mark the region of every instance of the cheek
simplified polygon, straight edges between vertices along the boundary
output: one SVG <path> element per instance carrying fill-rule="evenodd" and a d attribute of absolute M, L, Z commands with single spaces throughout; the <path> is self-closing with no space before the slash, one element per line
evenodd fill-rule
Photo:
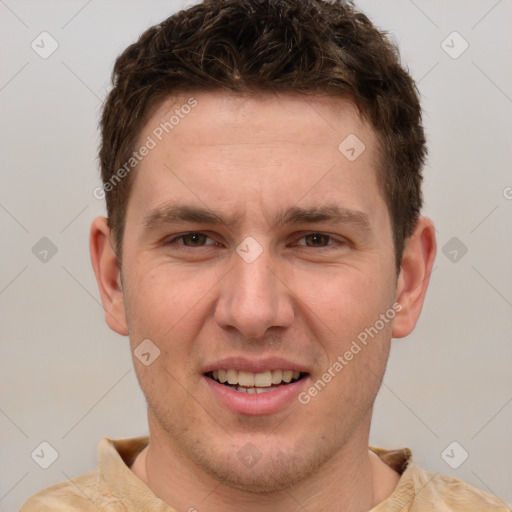
<path fill-rule="evenodd" d="M 374 324 L 380 314 L 385 312 L 392 304 L 392 283 L 387 281 L 383 282 L 382 276 L 378 270 L 373 272 L 368 268 L 346 268 L 341 270 L 337 269 L 326 275 L 319 281 L 317 275 L 312 280 L 311 273 L 304 274 L 297 283 L 297 289 L 303 290 L 300 297 L 311 309 L 322 322 L 329 333 L 335 338 L 342 340 L 356 336 L 361 330 Z M 319 286 L 314 286 L 317 282 L 323 283 Z"/>
<path fill-rule="evenodd" d="M 131 282 L 127 285 L 129 309 L 130 343 L 134 352 L 143 340 L 149 339 L 158 349 L 158 357 L 149 365 L 141 364 L 134 353 L 134 363 L 138 380 L 143 391 L 154 412 L 169 415 L 168 421 L 174 422 L 172 411 L 180 411 L 183 416 L 188 409 L 187 391 L 194 392 L 195 379 L 191 378 L 197 365 L 194 343 L 202 326 L 204 310 L 207 298 L 207 291 L 212 287 L 203 279 L 199 281 L 191 276 L 183 277 L 184 273 L 165 265 L 160 265 L 147 272 L 140 272 L 132 276 Z"/>
<path fill-rule="evenodd" d="M 392 315 L 388 313 L 387 322 L 381 320 L 381 315 L 392 310 L 393 290 L 391 281 L 383 281 L 378 269 L 372 274 L 371 269 L 355 269 L 351 268 L 338 273 L 335 277 L 324 281 L 325 285 L 313 292 L 305 284 L 303 290 L 308 304 L 314 314 L 309 313 L 311 322 L 320 330 L 315 334 L 324 355 L 319 373 L 313 376 L 311 391 L 312 395 L 322 395 L 314 404 L 312 408 L 320 414 L 339 414 L 343 411 L 352 410 L 362 414 L 372 402 L 379 388 L 381 379 L 386 365 L 391 335 Z"/>
<path fill-rule="evenodd" d="M 198 325 L 190 320 L 201 307 L 203 301 L 207 299 L 208 290 L 214 285 L 209 283 L 209 279 L 202 279 L 198 282 L 198 278 L 172 266 L 163 264 L 155 267 L 145 273 L 141 272 L 135 275 L 129 288 L 129 303 L 131 328 L 131 333 L 137 332 L 148 337 L 152 336 L 163 341 L 173 337 L 173 333 L 182 332 L 184 328 Z"/>

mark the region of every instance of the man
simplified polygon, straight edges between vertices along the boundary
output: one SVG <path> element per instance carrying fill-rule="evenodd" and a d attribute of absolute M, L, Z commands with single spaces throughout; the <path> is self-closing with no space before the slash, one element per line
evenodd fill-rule
<path fill-rule="evenodd" d="M 421 173 L 426 151 L 417 91 L 389 41 L 349 4 L 316 0 L 213 0 L 190 8 L 149 29 L 119 57 L 114 67 L 113 86 L 103 109 L 100 158 L 108 218 L 96 218 L 90 231 L 91 257 L 109 327 L 130 339 L 136 373 L 148 405 L 149 437 L 100 442 L 98 469 L 39 493 L 25 503 L 21 511 L 217 511 L 273 509 L 283 511 L 506 511 L 498 499 L 456 479 L 433 474 L 414 466 L 409 449 L 391 450 L 368 447 L 373 404 L 384 375 L 392 337 L 405 337 L 413 330 L 423 304 L 437 248 L 432 222 L 421 216 Z"/>

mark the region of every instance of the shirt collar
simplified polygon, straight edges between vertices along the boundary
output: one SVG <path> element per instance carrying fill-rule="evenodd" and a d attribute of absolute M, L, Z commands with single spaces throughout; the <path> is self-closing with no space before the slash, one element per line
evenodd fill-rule
<path fill-rule="evenodd" d="M 129 510 L 152 510 L 152 512 L 174 512 L 176 511 L 160 499 L 132 472 L 130 468 L 138 454 L 148 445 L 149 436 L 116 440 L 105 438 L 98 445 L 98 460 L 99 468 L 109 489 L 122 501 Z M 407 448 L 388 450 L 370 446 L 369 449 L 381 458 L 381 460 L 401 475 L 400 481 L 391 496 L 370 512 L 376 512 L 384 505 L 388 506 L 392 504 L 398 506 L 402 503 L 402 497 L 406 500 L 410 492 L 408 478 L 403 478 L 412 468 L 412 452 Z"/>
<path fill-rule="evenodd" d="M 129 511 L 151 510 L 153 512 L 174 512 L 176 511 L 160 499 L 131 471 L 130 467 L 138 454 L 146 447 L 149 441 L 149 436 L 116 440 L 105 438 L 98 445 L 98 465 L 108 487 L 123 503 Z"/>

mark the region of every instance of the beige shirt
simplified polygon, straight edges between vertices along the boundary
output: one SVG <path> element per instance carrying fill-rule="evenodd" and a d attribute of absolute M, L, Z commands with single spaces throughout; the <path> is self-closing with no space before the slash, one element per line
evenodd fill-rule
<path fill-rule="evenodd" d="M 98 465 L 97 469 L 39 492 L 25 502 L 20 512 L 99 512 L 172 512 L 176 511 L 157 497 L 130 469 L 135 458 L 148 443 L 148 436 L 138 438 L 118 440 L 103 439 L 98 446 Z M 458 479 L 428 472 L 416 466 L 412 461 L 412 455 L 409 449 L 391 450 L 370 447 L 383 461 L 401 475 L 399 482 L 392 495 L 368 512 L 429 512 L 433 511 L 452 512 L 510 512 L 506 505 L 499 499 L 476 488 Z"/>

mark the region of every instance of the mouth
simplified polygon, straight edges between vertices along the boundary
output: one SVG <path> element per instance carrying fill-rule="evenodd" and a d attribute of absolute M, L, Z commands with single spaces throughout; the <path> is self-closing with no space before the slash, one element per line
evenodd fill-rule
<path fill-rule="evenodd" d="M 248 371 L 233 369 L 219 369 L 205 373 L 205 376 L 231 389 L 240 393 L 253 394 L 258 394 L 265 393 L 281 389 L 305 378 L 309 374 L 293 370 L 286 370 L 278 369 L 255 373 Z"/>

